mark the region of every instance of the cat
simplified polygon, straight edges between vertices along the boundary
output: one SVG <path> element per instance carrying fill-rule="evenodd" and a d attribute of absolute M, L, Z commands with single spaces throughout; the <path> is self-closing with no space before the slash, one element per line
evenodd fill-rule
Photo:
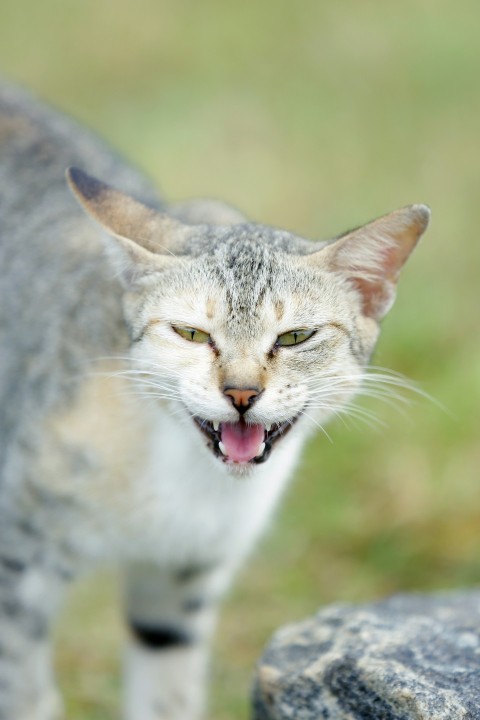
<path fill-rule="evenodd" d="M 87 130 L 19 90 L 5 85 L 0 94 L 0 720 L 55 720 L 63 716 L 52 670 L 50 631 L 67 585 L 91 568 L 105 562 L 121 563 L 124 577 L 123 603 L 128 627 L 123 717 L 127 720 L 193 720 L 203 714 L 209 644 L 219 602 L 267 522 L 292 473 L 306 438 L 342 409 L 361 388 L 382 319 L 393 303 L 399 272 L 429 222 L 429 209 L 422 204 L 405 207 L 327 242 L 312 242 L 285 231 L 250 222 L 237 210 L 216 200 L 197 200 L 168 206 L 147 181 Z"/>

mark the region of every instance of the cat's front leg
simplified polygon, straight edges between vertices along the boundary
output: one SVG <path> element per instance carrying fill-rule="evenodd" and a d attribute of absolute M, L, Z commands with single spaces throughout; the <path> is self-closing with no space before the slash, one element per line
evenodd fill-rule
<path fill-rule="evenodd" d="M 62 699 L 56 686 L 52 667 L 51 644 L 49 640 L 30 642 L 23 659 L 18 663 L 18 656 L 4 659 L 3 673 L 9 676 L 12 670 L 17 679 L 7 685 L 5 695 L 1 692 L 0 708 L 4 705 L 6 711 L 0 710 L 0 719 L 14 720 L 60 720 L 64 719 Z"/>
<path fill-rule="evenodd" d="M 196 720 L 203 715 L 210 638 L 215 622 L 217 601 L 225 580 L 222 571 L 203 564 L 195 564 L 174 570 L 146 565 L 132 567 L 127 575 L 126 606 L 129 635 L 125 667 L 125 720 Z"/>
<path fill-rule="evenodd" d="M 22 556 L 22 547 L 13 545 L 5 546 L 0 545 L 0 720 L 58 720 L 62 715 L 62 705 L 55 684 L 52 666 L 50 632 L 53 611 L 58 603 L 60 589 L 63 585 L 56 572 L 45 571 L 39 563 L 26 563 Z"/>

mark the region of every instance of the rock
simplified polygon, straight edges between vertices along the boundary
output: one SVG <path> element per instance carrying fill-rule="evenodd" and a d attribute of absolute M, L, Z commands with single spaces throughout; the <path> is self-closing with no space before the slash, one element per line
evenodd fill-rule
<path fill-rule="evenodd" d="M 409 594 L 395 596 L 382 602 L 355 606 L 335 605 L 320 611 L 314 618 L 283 628 L 275 634 L 258 665 L 253 692 L 253 720 L 480 720 L 480 590 L 429 595 Z"/>

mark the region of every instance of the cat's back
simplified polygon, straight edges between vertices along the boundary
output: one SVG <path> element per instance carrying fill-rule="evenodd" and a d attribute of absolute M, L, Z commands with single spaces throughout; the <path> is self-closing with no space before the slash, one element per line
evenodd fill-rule
<path fill-rule="evenodd" d="M 68 191 L 65 180 L 65 170 L 70 164 L 88 168 L 100 177 L 111 178 L 126 191 L 154 205 L 159 204 L 149 183 L 93 135 L 69 119 L 38 102 L 25 91 L 0 83 L 0 348 L 0 470 L 6 456 L 7 448 L 22 426 L 29 425 L 51 406 L 66 401 L 73 380 L 91 359 L 122 352 L 126 346 L 126 332 L 122 318 L 120 288 L 105 260 L 98 230 L 82 213 Z"/>

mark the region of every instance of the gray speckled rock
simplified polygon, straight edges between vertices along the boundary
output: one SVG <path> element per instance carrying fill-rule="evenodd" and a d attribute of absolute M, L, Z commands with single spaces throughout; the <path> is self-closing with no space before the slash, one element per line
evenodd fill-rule
<path fill-rule="evenodd" d="M 480 720 L 480 591 L 468 591 L 430 595 L 400 595 L 381 602 L 358 606 L 337 605 L 324 609 L 313 618 L 298 624 L 286 627 L 277 632 L 258 665 L 254 688 L 253 720 Z"/>

